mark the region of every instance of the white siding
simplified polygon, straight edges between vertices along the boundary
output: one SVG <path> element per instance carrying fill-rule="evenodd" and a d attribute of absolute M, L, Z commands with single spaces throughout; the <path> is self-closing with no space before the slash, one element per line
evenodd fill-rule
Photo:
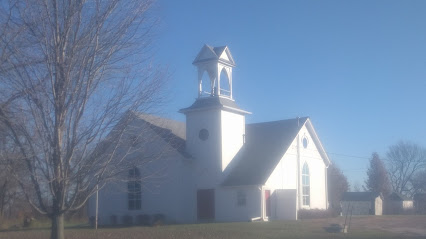
<path fill-rule="evenodd" d="M 299 174 L 297 173 L 298 149 L 298 137 L 295 138 L 286 152 L 278 164 L 275 168 L 265 184 L 265 188 L 271 190 L 271 196 L 274 197 L 274 191 L 278 189 L 292 189 L 299 190 L 297 185 L 298 183 L 297 177 L 299 176 L 300 188 L 301 191 L 301 174 L 304 163 L 306 162 L 309 166 L 310 178 L 310 207 L 302 206 L 302 196 L 300 191 L 299 193 L 297 207 L 308 209 L 327 209 L 326 176 L 326 166 L 311 136 L 305 126 L 303 126 L 299 133 L 299 151 L 300 155 Z M 288 212 L 292 215 L 275 215 L 272 213 L 271 216 L 277 218 L 294 218 L 292 213 Z M 303 146 L 302 140 L 304 136 L 308 139 L 308 144 L 306 150 Z M 281 211 L 272 205 L 271 211 L 273 212 L 277 210 Z M 292 197 L 288 196 L 288 201 Z"/>
<path fill-rule="evenodd" d="M 143 137 L 139 140 L 144 143 L 144 148 L 143 152 L 136 151 L 130 155 L 129 160 L 135 160 L 135 162 L 147 156 L 152 156 L 151 161 L 142 164 L 139 168 L 143 177 L 147 175 L 152 177 L 142 178 L 142 205 L 140 210 L 128 210 L 128 201 L 127 182 L 122 182 L 110 183 L 99 192 L 99 224 L 111 224 L 111 215 L 117 216 L 117 223 L 122 223 L 123 216 L 133 216 L 135 223 L 137 215 L 148 214 L 164 214 L 168 222 L 193 222 L 196 218 L 195 187 L 192 173 L 193 171 L 193 163 L 188 159 L 183 156 L 157 135 L 151 131 L 145 130 Z M 89 199 L 88 217 L 95 216 L 95 195 Z M 126 151 L 124 146 L 117 151 Z M 126 171 L 122 176 L 127 177 Z"/>
<path fill-rule="evenodd" d="M 305 126 L 299 131 L 300 147 L 300 167 L 299 169 L 301 173 L 304 163 L 307 163 L 309 167 L 310 179 L 310 196 L 311 196 L 309 208 L 314 209 L 326 209 L 327 205 L 326 178 L 325 172 L 326 167 L 324 162 L 311 136 Z M 303 138 L 306 137 L 308 141 L 308 144 L 306 150 L 303 146 Z"/>
<path fill-rule="evenodd" d="M 165 214 L 167 222 L 177 223 L 192 222 L 196 219 L 194 186 L 190 179 L 189 175 L 185 175 L 188 171 L 189 167 L 184 165 L 183 161 L 178 161 L 176 158 L 169 162 L 167 173 L 161 181 L 156 182 L 142 181 L 142 205 L 140 210 L 128 210 L 128 195 L 126 182 L 112 183 L 102 189 L 99 193 L 99 224 L 110 224 L 112 215 L 117 216 L 118 223 L 122 223 L 123 216 L 133 216 L 135 221 L 138 215 L 146 214 L 150 215 L 157 214 Z M 93 196 L 89 202 L 89 216 L 95 216 L 95 197 Z"/>
<path fill-rule="evenodd" d="M 261 189 L 255 186 L 244 186 L 240 187 L 219 188 L 215 191 L 216 201 L 216 221 L 249 221 L 253 218 L 261 216 L 261 197 L 262 193 Z M 246 205 L 237 205 L 237 198 L 238 192 L 245 193 L 246 197 Z"/>
<path fill-rule="evenodd" d="M 221 110 L 221 115 L 222 149 L 222 163 L 221 168 L 223 172 L 225 169 L 237 153 L 241 148 L 243 144 L 243 136 L 245 133 L 245 116 Z"/>
<path fill-rule="evenodd" d="M 220 110 L 204 110 L 189 113 L 187 114 L 186 123 L 187 124 L 186 133 L 187 138 L 186 143 L 187 151 L 194 159 L 195 168 L 194 169 L 194 180 L 197 184 L 197 188 L 205 188 L 203 189 L 213 188 L 220 183 L 221 173 L 221 129 L 220 123 L 221 117 Z M 209 133 L 208 139 L 204 141 L 199 138 L 199 133 L 201 129 L 207 129 Z"/>
<path fill-rule="evenodd" d="M 297 190 L 295 189 L 276 189 L 272 195 L 271 196 L 271 215 L 273 219 L 282 220 L 296 220 L 297 218 Z"/>

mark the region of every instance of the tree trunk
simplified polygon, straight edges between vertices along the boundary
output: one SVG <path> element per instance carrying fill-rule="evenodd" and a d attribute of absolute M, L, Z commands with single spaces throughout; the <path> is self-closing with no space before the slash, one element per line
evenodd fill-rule
<path fill-rule="evenodd" d="M 3 184 L 1 189 L 0 190 L 1 201 L 0 202 L 0 216 L 3 216 L 4 211 L 5 197 L 6 199 L 7 184 L 8 180 L 5 180 L 4 184 Z"/>
<path fill-rule="evenodd" d="M 58 215 L 53 215 L 52 218 L 51 237 L 51 239 L 64 239 L 64 214 L 60 214 Z"/>

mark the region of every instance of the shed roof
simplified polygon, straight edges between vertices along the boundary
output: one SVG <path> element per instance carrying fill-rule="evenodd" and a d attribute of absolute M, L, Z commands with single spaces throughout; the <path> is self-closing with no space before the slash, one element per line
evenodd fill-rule
<path fill-rule="evenodd" d="M 343 194 L 342 201 L 371 201 L 380 196 L 380 194 L 372 192 L 346 192 Z"/>

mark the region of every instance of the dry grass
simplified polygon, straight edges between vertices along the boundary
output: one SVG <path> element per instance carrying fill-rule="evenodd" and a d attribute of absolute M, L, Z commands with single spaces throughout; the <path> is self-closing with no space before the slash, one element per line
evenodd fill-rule
<path fill-rule="evenodd" d="M 130 239 L 137 238 L 183 238 L 188 239 L 197 238 L 214 239 L 225 238 L 244 238 L 248 239 L 269 238 L 313 238 L 317 239 L 326 238 L 420 238 L 426 238 L 426 232 L 420 230 L 426 228 L 426 216 L 388 216 L 376 217 L 372 216 L 370 217 L 353 217 L 351 231 L 347 234 L 331 232 L 326 232 L 330 225 L 343 223 L 344 219 L 340 218 L 307 220 L 297 221 L 282 221 L 245 223 L 223 223 L 180 225 L 175 225 L 156 227 L 103 228 L 96 231 L 92 229 L 84 228 L 69 228 L 65 231 L 67 239 L 111 238 L 112 239 L 126 238 Z M 30 230 L 8 231 L 0 232 L 0 238 L 17 239 L 34 239 L 49 238 L 49 230 L 45 228 L 36 228 Z M 394 230 L 398 228 L 405 228 L 408 230 Z"/>

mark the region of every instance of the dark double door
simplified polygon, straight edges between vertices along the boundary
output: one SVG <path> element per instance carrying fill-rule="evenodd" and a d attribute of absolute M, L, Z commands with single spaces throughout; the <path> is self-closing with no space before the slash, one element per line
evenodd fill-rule
<path fill-rule="evenodd" d="M 205 220 L 207 221 L 216 219 L 215 218 L 215 194 L 214 189 L 201 189 L 197 190 L 197 216 L 198 220 Z"/>

